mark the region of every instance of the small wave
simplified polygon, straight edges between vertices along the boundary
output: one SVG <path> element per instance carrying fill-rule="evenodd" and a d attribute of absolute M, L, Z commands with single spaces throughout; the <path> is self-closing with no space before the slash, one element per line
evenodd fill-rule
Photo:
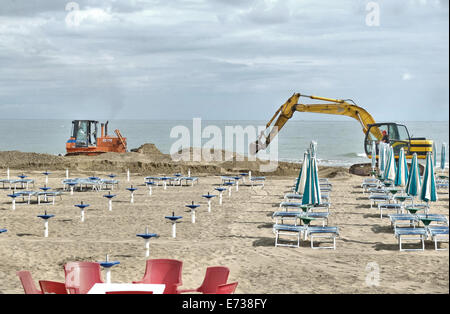
<path fill-rule="evenodd" d="M 352 153 L 347 153 L 339 155 L 339 156 L 344 157 L 354 158 L 361 157 L 359 158 L 363 157 L 367 157 L 368 156 L 364 153 L 360 153 L 350 152 Z"/>

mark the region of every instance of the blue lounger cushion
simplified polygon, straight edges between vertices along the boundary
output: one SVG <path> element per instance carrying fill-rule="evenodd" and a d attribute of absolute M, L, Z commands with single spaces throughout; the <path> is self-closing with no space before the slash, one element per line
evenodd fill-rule
<path fill-rule="evenodd" d="M 439 214 L 417 214 L 415 215 L 420 219 L 426 218 L 434 221 L 445 222 L 449 221 L 448 220 L 448 219 L 445 215 Z"/>
<path fill-rule="evenodd" d="M 410 235 L 420 235 L 424 236 L 427 234 L 427 230 L 424 228 L 396 228 L 395 232 L 395 236 Z"/>
<path fill-rule="evenodd" d="M 445 226 L 430 226 L 427 228 L 431 236 L 433 237 L 437 235 L 442 235 L 449 234 L 449 227 Z"/>
<path fill-rule="evenodd" d="M 333 233 L 337 235 L 339 235 L 339 231 L 338 227 L 317 227 L 313 226 L 315 227 L 308 227 L 307 230 L 308 234 L 312 234 L 327 233 Z"/>
<path fill-rule="evenodd" d="M 273 227 L 274 230 L 281 231 L 282 231 L 301 232 L 305 230 L 305 226 L 283 225 L 285 224 L 275 224 Z"/>

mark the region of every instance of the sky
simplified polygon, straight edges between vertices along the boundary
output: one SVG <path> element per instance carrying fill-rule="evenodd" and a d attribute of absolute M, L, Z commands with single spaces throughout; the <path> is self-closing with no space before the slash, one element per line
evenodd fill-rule
<path fill-rule="evenodd" d="M 83 119 L 191 119 L 195 117 L 212 120 L 269 120 L 277 109 L 294 93 L 353 100 L 372 114 L 376 121 L 449 121 L 449 0 L 443 0 L 320 0 L 78 0 L 74 2 L 59 0 L 2 0 L 0 6 L 0 119 L 38 118 Z M 325 119 L 340 120 L 336 116 L 296 113 L 294 119 Z"/>

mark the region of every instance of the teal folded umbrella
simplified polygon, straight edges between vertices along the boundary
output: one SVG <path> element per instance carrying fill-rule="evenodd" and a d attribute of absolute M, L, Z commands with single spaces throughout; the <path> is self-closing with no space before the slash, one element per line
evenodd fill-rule
<path fill-rule="evenodd" d="M 392 147 L 388 147 L 388 157 L 387 159 L 386 168 L 384 172 L 384 176 L 385 180 L 390 180 L 394 182 L 395 181 L 396 173 L 396 167 L 395 160 L 394 151 Z"/>
<path fill-rule="evenodd" d="M 400 154 L 399 155 L 397 171 L 396 170 L 395 186 L 404 187 L 405 187 L 408 180 L 408 171 L 406 159 L 404 151 L 404 150 L 403 146 L 400 150 Z"/>
<path fill-rule="evenodd" d="M 405 188 L 405 192 L 409 195 L 413 197 L 413 201 L 417 195 L 419 195 L 421 187 L 420 177 L 420 173 L 419 171 L 417 154 L 415 153 L 414 152 L 409 172 L 408 180 Z"/>
<path fill-rule="evenodd" d="M 446 144 L 444 143 L 442 144 L 441 153 L 441 159 L 440 166 L 441 170 L 445 170 L 446 158 Z"/>
<path fill-rule="evenodd" d="M 305 151 L 304 156 L 303 163 L 302 161 L 302 166 L 300 169 L 299 175 L 296 182 L 295 192 L 300 194 L 303 192 L 306 180 L 307 171 L 309 162 L 309 152 L 307 151 Z"/>
<path fill-rule="evenodd" d="M 319 181 L 317 162 L 316 157 L 311 157 L 307 172 L 307 175 L 305 184 L 305 188 L 303 193 L 302 204 L 305 205 L 316 205 L 321 204 L 321 195 Z"/>
<path fill-rule="evenodd" d="M 371 161 L 372 172 L 373 171 L 375 171 L 376 165 L 376 143 L 374 140 L 372 143 Z"/>
<path fill-rule="evenodd" d="M 428 203 L 437 201 L 437 194 L 435 178 L 434 169 L 434 165 L 432 159 L 431 153 L 427 153 L 426 161 L 426 165 L 421 186 L 420 196 L 420 200 Z"/>

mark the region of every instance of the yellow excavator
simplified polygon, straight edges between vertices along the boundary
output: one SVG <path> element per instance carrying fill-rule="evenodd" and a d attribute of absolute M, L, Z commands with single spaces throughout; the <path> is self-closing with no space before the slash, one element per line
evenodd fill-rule
<path fill-rule="evenodd" d="M 397 159 L 402 146 L 405 152 L 406 158 L 411 159 L 414 153 L 417 153 L 418 158 L 425 159 L 427 152 L 432 152 L 433 145 L 433 141 L 423 138 L 411 138 L 407 128 L 403 125 L 391 122 L 385 123 L 376 123 L 373 117 L 364 109 L 355 104 L 352 100 L 342 100 L 313 96 L 304 95 L 296 93 L 285 102 L 276 112 L 270 121 L 266 124 L 266 130 L 262 132 L 256 142 L 250 144 L 250 152 L 255 154 L 259 151 L 267 148 L 272 140 L 296 111 L 301 112 L 316 113 L 348 116 L 355 119 L 361 124 L 365 137 L 364 146 L 366 154 L 369 158 L 372 158 L 372 142 L 379 143 L 383 138 L 383 134 L 387 134 L 390 144 L 394 149 L 395 156 Z M 299 101 L 301 97 L 322 101 L 326 103 L 312 104 L 300 104 Z M 273 127 L 267 137 L 265 133 L 271 126 Z M 273 122 L 278 116 L 276 122 L 272 125 Z M 375 153 L 376 158 L 378 158 L 376 151 Z"/>

